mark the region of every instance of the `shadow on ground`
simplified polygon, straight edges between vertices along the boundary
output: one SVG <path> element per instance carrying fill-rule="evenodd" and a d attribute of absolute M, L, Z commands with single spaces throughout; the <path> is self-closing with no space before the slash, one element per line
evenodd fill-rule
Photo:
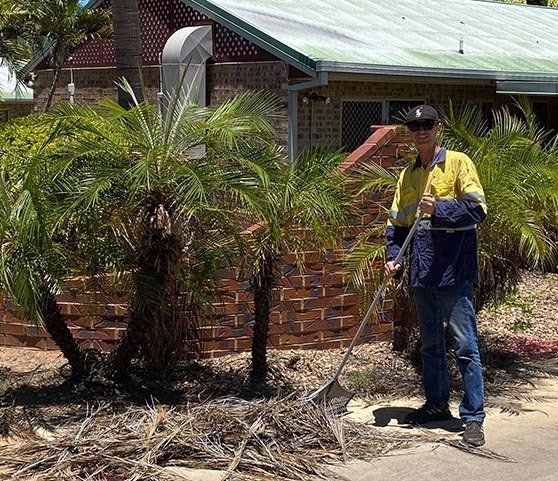
<path fill-rule="evenodd" d="M 292 385 L 272 368 L 267 383 L 252 382 L 246 370 L 216 371 L 200 363 L 192 362 L 178 367 L 166 382 L 151 378 L 146 370 L 136 366 L 126 382 L 119 384 L 109 384 L 89 382 L 76 382 L 65 377 L 59 370 L 53 369 L 41 371 L 36 370 L 25 373 L 15 372 L 8 368 L 0 367 L 0 415 L 2 409 L 17 409 L 23 419 L 31 413 L 35 423 L 45 427 L 83 419 L 93 405 L 110 404 L 109 412 L 118 412 L 135 405 L 156 404 L 176 405 L 202 402 L 224 397 L 235 397 L 246 400 L 277 397 L 286 395 L 294 391 Z"/>
<path fill-rule="evenodd" d="M 371 425 L 379 427 L 387 427 L 394 419 L 400 427 L 412 429 L 413 427 L 405 422 L 406 415 L 415 409 L 408 407 L 382 407 L 376 409 L 372 412 L 375 422 Z M 462 421 L 458 418 L 453 417 L 451 420 L 428 423 L 422 426 L 423 428 L 430 429 L 440 429 L 449 432 L 459 432 L 463 430 Z"/>

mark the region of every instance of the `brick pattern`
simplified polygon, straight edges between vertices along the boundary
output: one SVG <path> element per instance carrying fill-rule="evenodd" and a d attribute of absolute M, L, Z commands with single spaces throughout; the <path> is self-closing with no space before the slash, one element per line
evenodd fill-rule
<path fill-rule="evenodd" d="M 93 103 L 102 99 L 111 99 L 117 102 L 117 89 L 115 83 L 118 79 L 115 68 L 101 68 L 97 69 L 72 69 L 73 79 L 75 86 L 75 101 L 79 103 Z M 38 70 L 34 85 L 35 112 L 42 112 L 46 103 L 52 81 L 52 70 Z M 159 67 L 144 67 L 143 74 L 145 89 L 150 102 L 156 104 L 159 87 Z M 53 99 L 53 106 L 58 102 L 70 100 L 67 86 L 70 81 L 70 69 L 63 69 L 60 75 Z"/>
<path fill-rule="evenodd" d="M 276 137 L 277 143 L 286 149 L 288 132 L 287 100 L 288 74 L 286 66 L 283 62 L 272 61 L 266 62 L 231 64 L 212 64 L 207 66 L 207 94 L 209 105 L 218 105 L 235 96 L 244 93 L 248 90 L 255 91 L 265 91 L 275 94 L 284 107 L 279 118 L 273 120 L 273 125 L 276 131 Z"/>
<path fill-rule="evenodd" d="M 82 347 L 98 349 L 105 352 L 111 350 L 125 331 L 127 323 L 127 308 L 125 295 L 118 298 L 105 298 L 97 293 L 81 294 L 71 287 L 57 298 L 61 311 L 71 332 Z M 0 299 L 0 346 L 33 347 L 45 350 L 54 350 L 59 349 L 44 328 L 24 319 L 22 315 L 12 305 L 9 299 Z"/>
<path fill-rule="evenodd" d="M 287 112 L 287 87 L 288 83 L 285 63 L 272 61 L 238 64 L 208 64 L 207 69 L 207 98 L 210 105 L 218 105 L 231 98 L 248 90 L 255 91 L 263 90 L 275 94 L 284 107 L 278 118 L 273 120 L 273 125 L 276 130 L 276 139 L 278 144 L 286 148 L 288 127 Z M 75 101 L 82 103 L 93 103 L 101 99 L 107 99 L 117 100 L 117 91 L 115 85 L 117 78 L 115 68 L 103 68 L 101 69 L 73 69 L 73 78 L 75 86 Z M 35 80 L 35 111 L 42 111 L 47 99 L 52 79 L 52 70 L 40 70 Z M 144 82 L 149 101 L 157 105 L 157 93 L 159 89 L 159 67 L 144 67 L 143 72 Z M 69 97 L 67 85 L 70 81 L 70 70 L 63 70 L 53 100 L 53 105 L 61 101 L 68 101 Z"/>
<path fill-rule="evenodd" d="M 25 116 L 33 113 L 34 105 L 32 102 L 4 102 L 0 101 L 0 111 L 6 111 L 8 116 L 8 120 L 18 117 Z"/>
<path fill-rule="evenodd" d="M 338 250 L 325 255 L 310 251 L 304 253 L 305 266 L 302 270 L 297 267 L 294 255 L 285 252 L 282 258 L 282 275 L 274 295 L 269 340 L 270 347 L 281 349 L 292 348 L 326 349 L 347 346 L 354 335 L 366 307 L 342 270 L 341 260 L 344 250 Z M 252 296 L 248 280 L 242 279 L 238 268 L 227 268 L 220 271 L 220 295 L 214 304 L 212 313 L 202 321 L 198 333 L 198 347 L 203 357 L 218 356 L 235 351 L 250 350 L 254 318 Z M 103 299 L 98 294 L 86 296 L 70 289 L 58 298 L 64 316 L 76 337 L 84 346 L 110 350 L 124 331 L 126 319 L 126 300 L 124 294 L 118 299 Z M 394 126 L 377 128 L 364 145 L 348 157 L 340 168 L 348 174 L 363 163 L 379 162 L 386 167 L 394 166 L 394 161 L 404 153 L 404 145 Z M 45 331 L 20 320 L 8 303 L 4 302 L 0 320 L 0 345 L 32 346 L 44 349 L 55 348 Z M 382 307 L 381 323 L 365 328 L 362 340 L 387 340 L 391 338 L 396 311 L 394 301 L 387 298 Z M 364 228 L 377 219 L 378 211 L 376 199 L 362 198 L 359 222 L 345 231 L 345 240 L 350 241 Z"/>

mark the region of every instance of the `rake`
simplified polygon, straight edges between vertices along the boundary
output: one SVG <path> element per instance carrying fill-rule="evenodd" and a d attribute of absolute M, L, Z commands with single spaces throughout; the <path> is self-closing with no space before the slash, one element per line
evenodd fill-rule
<path fill-rule="evenodd" d="M 386 288 L 389 281 L 389 277 L 385 276 L 383 281 L 359 326 L 346 352 L 333 377 L 306 398 L 309 401 L 324 405 L 329 411 L 340 414 L 345 411 L 347 405 L 355 394 L 341 386 L 338 379 L 350 356 L 352 351 L 370 318 L 375 314 L 380 300 L 383 296 Z M 401 262 L 417 228 L 425 213 L 421 212 L 414 222 L 399 252 L 394 261 L 395 265 Z"/>

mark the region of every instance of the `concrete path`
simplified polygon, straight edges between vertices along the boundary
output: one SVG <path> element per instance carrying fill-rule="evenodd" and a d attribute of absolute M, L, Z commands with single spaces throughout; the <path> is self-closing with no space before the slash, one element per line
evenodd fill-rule
<path fill-rule="evenodd" d="M 540 383 L 538 388 L 532 391 L 532 397 L 545 397 L 544 402 L 521 403 L 524 408 L 533 410 L 519 415 L 511 415 L 490 409 L 485 423 L 486 448 L 514 459 L 515 463 L 479 457 L 445 445 L 422 445 L 416 449 L 406 450 L 369 462 L 353 462 L 340 469 L 340 473 L 352 481 L 498 481 L 558 481 L 558 380 L 548 380 Z M 398 427 L 398 421 L 410 408 L 420 404 L 420 400 L 403 400 L 389 405 L 376 405 L 363 410 L 353 404 L 354 412 L 351 416 L 396 432 L 406 428 Z M 459 434 L 451 431 L 460 423 L 457 421 L 431 431 L 459 440 Z M 457 406 L 452 406 L 452 412 L 457 413 Z"/>

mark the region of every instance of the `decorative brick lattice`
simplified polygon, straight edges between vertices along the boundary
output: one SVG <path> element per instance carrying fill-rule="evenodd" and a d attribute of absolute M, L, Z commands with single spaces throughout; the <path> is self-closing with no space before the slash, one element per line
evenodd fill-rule
<path fill-rule="evenodd" d="M 142 33 L 142 40 L 143 62 L 144 66 L 151 66 L 159 64 L 160 55 L 168 38 L 178 29 L 190 26 L 205 25 L 213 25 L 214 54 L 212 61 L 217 62 L 239 62 L 275 60 L 275 57 L 232 31 L 214 22 L 207 16 L 178 0 L 139 0 L 140 18 Z M 95 39 L 77 48 L 72 55 L 72 63 L 68 62 L 65 67 L 81 68 L 86 67 L 111 67 L 115 65 L 114 50 L 114 40 Z M 50 68 L 47 62 L 42 62 L 38 69 Z M 107 8 L 107 3 L 103 3 L 99 8 Z"/>
<path fill-rule="evenodd" d="M 193 9 L 182 2 L 172 2 L 175 3 L 174 18 L 174 29 L 176 30 L 185 26 L 204 25 L 210 24 L 212 23 L 211 19 L 200 12 Z"/>
<path fill-rule="evenodd" d="M 142 41 L 142 47 L 143 61 L 144 65 L 158 65 L 160 56 L 167 40 L 173 32 L 171 28 L 169 19 L 174 16 L 175 6 L 176 1 L 170 0 L 139 0 Z"/>
<path fill-rule="evenodd" d="M 213 36 L 214 46 L 214 52 L 213 59 L 215 62 L 238 61 L 254 61 L 271 60 L 276 57 L 266 52 L 254 44 L 228 29 L 215 23 Z"/>

